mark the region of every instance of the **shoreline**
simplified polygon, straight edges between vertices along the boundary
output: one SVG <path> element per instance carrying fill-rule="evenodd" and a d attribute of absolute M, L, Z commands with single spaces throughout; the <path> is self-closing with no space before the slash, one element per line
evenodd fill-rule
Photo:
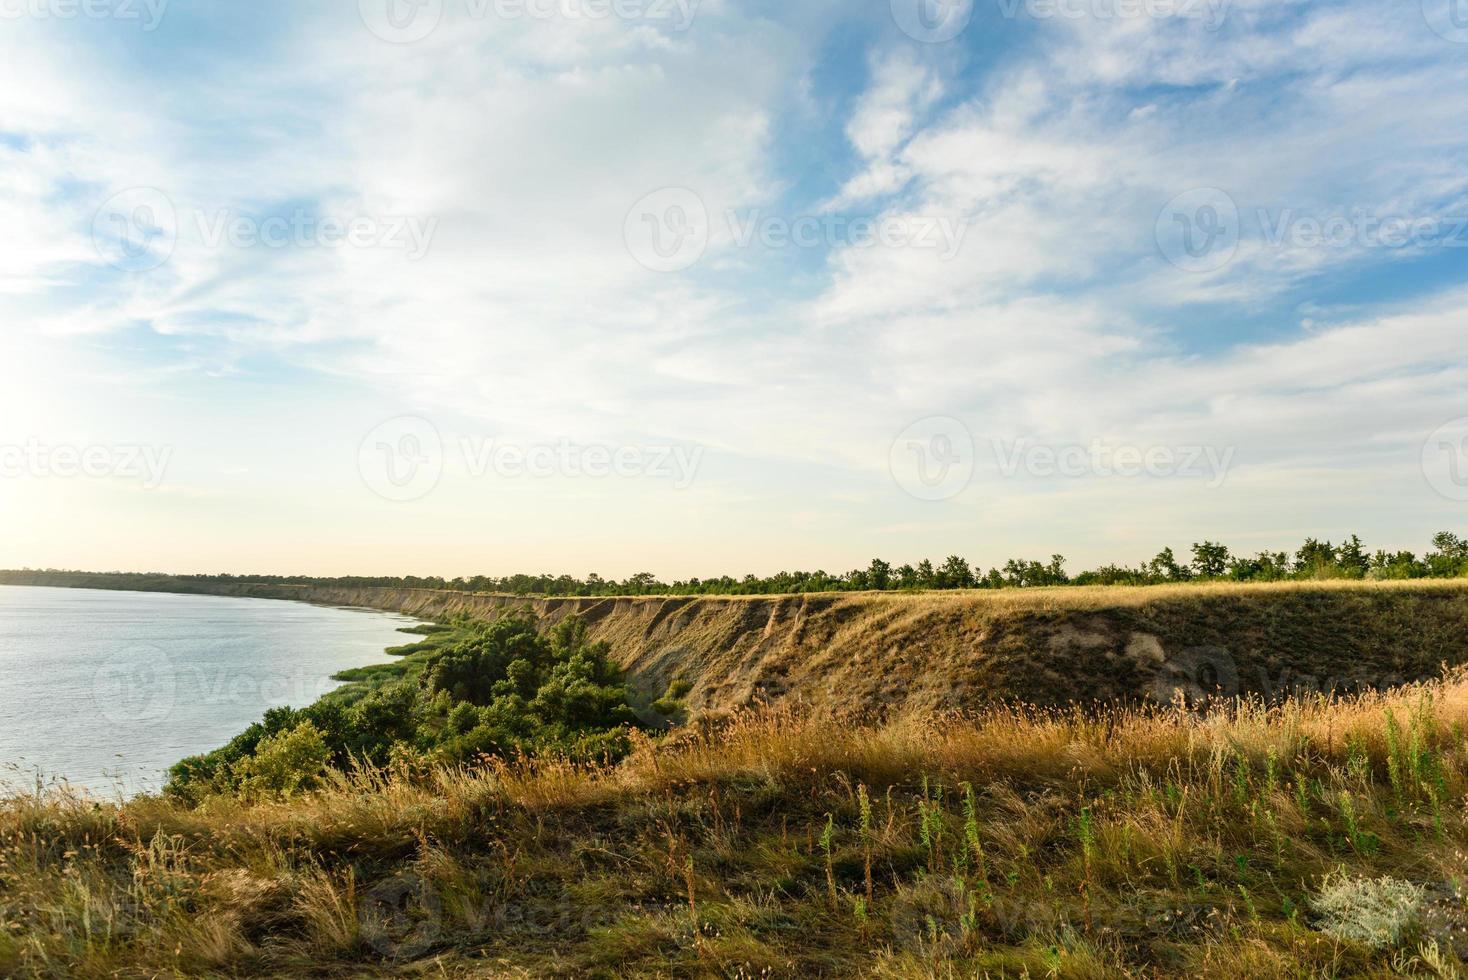
<path fill-rule="evenodd" d="M 298 690 L 280 705 L 262 701 L 248 719 L 243 717 L 198 752 L 213 752 L 229 742 L 271 710 L 283 707 L 298 710 L 326 700 L 354 699 L 373 691 L 373 678 L 385 670 L 400 671 L 403 657 L 392 652 L 410 644 L 383 639 L 378 654 L 367 648 L 352 654 L 343 649 L 345 665 L 322 665 L 319 673 L 296 661 L 261 668 L 254 660 L 217 661 L 202 647 L 203 659 L 191 660 L 170 647 L 166 656 L 171 671 L 157 681 L 170 704 L 206 705 L 223 694 L 248 709 L 248 699 L 239 700 L 240 683 L 258 684 L 265 691 L 272 676 L 285 676 L 279 672 L 294 670 Z M 37 759 L 38 747 L 17 745 L 2 764 L 9 770 L 0 782 L 0 797 L 33 792 L 38 786 L 65 787 L 98 799 L 130 798 L 160 794 L 171 768 L 197 751 L 187 749 L 176 758 L 166 753 L 176 734 L 193 732 L 191 724 L 163 728 L 146 738 L 122 739 L 104 763 L 81 762 Z M 260 596 L 165 592 L 160 590 L 103 589 L 0 582 L 0 588 L 33 588 L 47 591 L 90 592 L 127 598 L 172 595 L 187 599 L 266 600 Z M 380 624 L 399 636 L 425 628 L 423 621 L 392 611 L 357 605 L 310 602 L 305 604 L 342 613 L 384 615 L 388 620 Z M 203 685 L 204 700 L 193 698 L 174 700 L 187 677 Z M 109 658 L 102 658 L 92 685 L 113 680 Z M 179 634 L 172 639 L 185 643 L 190 617 L 178 618 Z M 83 730 L 75 746 L 85 757 L 88 734 Z M 302 634 L 304 642 L 314 642 L 309 628 Z M 152 752 L 159 756 L 155 761 L 140 757 Z M 342 641 L 355 645 L 348 630 Z M 119 636 L 117 643 L 138 644 Z M 264 636 L 272 628 L 266 621 Z M 165 646 L 173 640 L 156 640 Z M 102 696 L 95 689 L 91 697 Z M 251 673 L 264 668 L 265 674 Z M 210 608 L 196 605 L 195 610 Z"/>
<path fill-rule="evenodd" d="M 1296 690 L 1328 692 L 1384 687 L 1437 676 L 1442 666 L 1468 662 L 1460 637 L 1468 634 L 1468 579 L 1420 579 L 1374 582 L 1339 580 L 1255 584 L 1197 583 L 1150 586 L 1071 586 L 1028 589 L 674 597 L 528 597 L 386 587 L 331 588 L 255 583 L 209 586 L 157 578 L 156 587 L 107 590 L 287 600 L 347 609 L 375 609 L 440 624 L 460 615 L 491 622 L 511 611 L 529 609 L 548 627 L 573 614 L 585 619 L 591 639 L 610 643 L 613 657 L 637 694 L 654 698 L 675 682 L 687 685 L 690 714 L 722 714 L 755 704 L 797 703 L 842 714 L 896 714 L 978 710 L 1004 701 L 1053 706 L 1161 699 L 1206 692 L 1277 699 Z M 0 584 L 65 586 L 43 573 L 0 573 Z"/>

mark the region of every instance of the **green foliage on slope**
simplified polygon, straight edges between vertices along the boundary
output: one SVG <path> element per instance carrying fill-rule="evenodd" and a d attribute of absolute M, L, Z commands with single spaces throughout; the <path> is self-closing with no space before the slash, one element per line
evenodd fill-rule
<path fill-rule="evenodd" d="M 542 633 L 533 614 L 524 611 L 487 623 L 462 621 L 411 646 L 404 661 L 345 673 L 357 683 L 302 709 L 276 708 L 219 750 L 180 761 L 171 769 L 167 793 L 194 804 L 216 794 L 287 795 L 316 787 L 327 770 L 408 760 L 423 763 L 473 763 L 485 757 L 552 753 L 575 759 L 613 760 L 628 752 L 628 732 L 639 724 L 620 670 L 609 660 L 607 644 L 589 642 L 583 620 L 571 616 Z"/>

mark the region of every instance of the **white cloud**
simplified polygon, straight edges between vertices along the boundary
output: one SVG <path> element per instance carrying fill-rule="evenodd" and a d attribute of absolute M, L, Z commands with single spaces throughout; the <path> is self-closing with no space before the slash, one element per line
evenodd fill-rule
<path fill-rule="evenodd" d="M 1151 534 L 1214 510 L 1246 525 L 1251 493 L 1271 508 L 1302 490 L 1355 502 L 1361 458 L 1381 462 L 1384 486 L 1411 487 L 1416 442 L 1453 412 L 1464 379 L 1460 338 L 1468 297 L 1402 298 L 1388 309 L 1335 311 L 1306 333 L 1273 324 L 1248 345 L 1190 334 L 1193 318 L 1221 303 L 1239 317 L 1316 278 L 1402 258 L 1358 245 L 1332 250 L 1245 240 L 1233 262 L 1210 274 L 1182 273 L 1160 257 L 1152 228 L 1163 202 L 1197 185 L 1225 188 L 1245 213 L 1359 208 L 1427 215 L 1465 204 L 1468 106 L 1443 94 L 1462 90 L 1468 71 L 1435 38 L 1373 8 L 1238 3 L 1220 33 L 1168 22 L 1035 24 L 1035 47 L 1006 51 L 1000 69 L 959 74 L 950 56 L 880 44 L 841 132 L 856 157 L 823 206 L 968 225 L 956 257 L 921 248 L 836 248 L 823 266 L 794 251 L 768 258 L 739 250 L 717 223 L 707 259 L 688 276 L 655 275 L 635 264 L 621 238 L 632 202 L 661 186 L 693 187 L 716 218 L 730 208 L 777 206 L 793 175 L 780 171 L 791 105 L 806 123 L 819 108 L 809 80 L 821 38 L 799 27 L 709 4 L 686 34 L 606 22 L 448 22 L 421 45 L 383 45 L 340 12 L 313 12 L 240 70 L 201 80 L 197 98 L 157 99 L 107 60 L 91 66 L 45 31 L 0 37 L 0 132 L 27 134 L 18 148 L 0 140 L 0 317 L 79 348 L 142 332 L 161 352 L 116 357 L 191 378 L 210 372 L 248 376 L 252 358 L 311 372 L 385 416 L 407 406 L 491 433 L 534 439 L 690 440 L 714 448 L 727 463 L 674 505 L 669 519 L 701 520 L 736 507 L 779 529 L 797 499 L 825 540 L 860 540 L 864 527 L 923 528 L 951 538 L 954 510 L 937 517 L 897 495 L 885 470 L 891 438 L 916 417 L 957 414 L 981 437 L 1236 446 L 1240 479 L 1208 498 L 1176 484 L 992 485 L 954 507 L 977 532 L 1033 538 L 1062 503 Z M 408 216 L 437 221 L 430 249 L 418 262 L 393 249 L 218 249 L 201 241 L 194 216 L 294 206 L 301 201 L 335 215 Z M 93 198 L 135 184 L 166 189 L 182 216 L 178 249 L 157 274 L 128 277 L 102 268 L 88 238 Z M 217 471 L 275 473 L 250 435 Z M 47 357 L 48 386 L 27 373 L 30 397 L 81 383 L 62 358 Z M 98 389 L 77 396 L 79 411 L 128 413 L 127 404 Z M 554 493 L 496 500 L 545 519 Z M 177 426 L 235 425 L 227 407 Z M 305 481 L 329 462 L 296 455 Z"/>

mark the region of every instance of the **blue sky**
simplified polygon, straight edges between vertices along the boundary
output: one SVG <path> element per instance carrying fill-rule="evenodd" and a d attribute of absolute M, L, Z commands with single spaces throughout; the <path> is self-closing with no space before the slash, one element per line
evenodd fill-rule
<path fill-rule="evenodd" d="M 17 0 L 0 13 L 0 364 L 0 566 L 464 575 L 523 569 L 679 576 L 963 555 L 984 566 L 1062 551 L 1076 568 L 1220 537 L 1243 551 L 1359 532 L 1371 546 L 1420 549 L 1435 529 L 1465 529 L 1468 416 L 1464 332 L 1468 318 L 1468 21 L 1446 1 L 1313 3 L 1187 0 L 894 0 L 864 5 L 618 0 L 370 0 L 324 6 L 111 0 L 73 18 L 66 0 Z M 94 474 L 72 474 L 56 449 L 93 450 Z M 168 465 L 155 479 L 126 464 L 143 447 Z M 619 472 L 597 474 L 600 453 L 621 453 Z"/>

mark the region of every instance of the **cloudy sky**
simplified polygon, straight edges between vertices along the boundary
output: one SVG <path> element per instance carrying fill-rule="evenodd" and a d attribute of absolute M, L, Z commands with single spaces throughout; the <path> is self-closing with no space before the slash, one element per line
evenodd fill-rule
<path fill-rule="evenodd" d="M 1249 0 L 800 0 L 344 0 L 327 4 L 185 0 L 0 0 L 0 567 L 458 575 L 533 570 L 686 576 L 963 555 L 981 566 L 1063 552 L 1074 569 L 1215 537 L 1245 551 L 1359 532 L 1371 547 L 1422 549 L 1433 530 L 1468 527 L 1468 12 L 1455 0 L 1314 3 Z"/>

